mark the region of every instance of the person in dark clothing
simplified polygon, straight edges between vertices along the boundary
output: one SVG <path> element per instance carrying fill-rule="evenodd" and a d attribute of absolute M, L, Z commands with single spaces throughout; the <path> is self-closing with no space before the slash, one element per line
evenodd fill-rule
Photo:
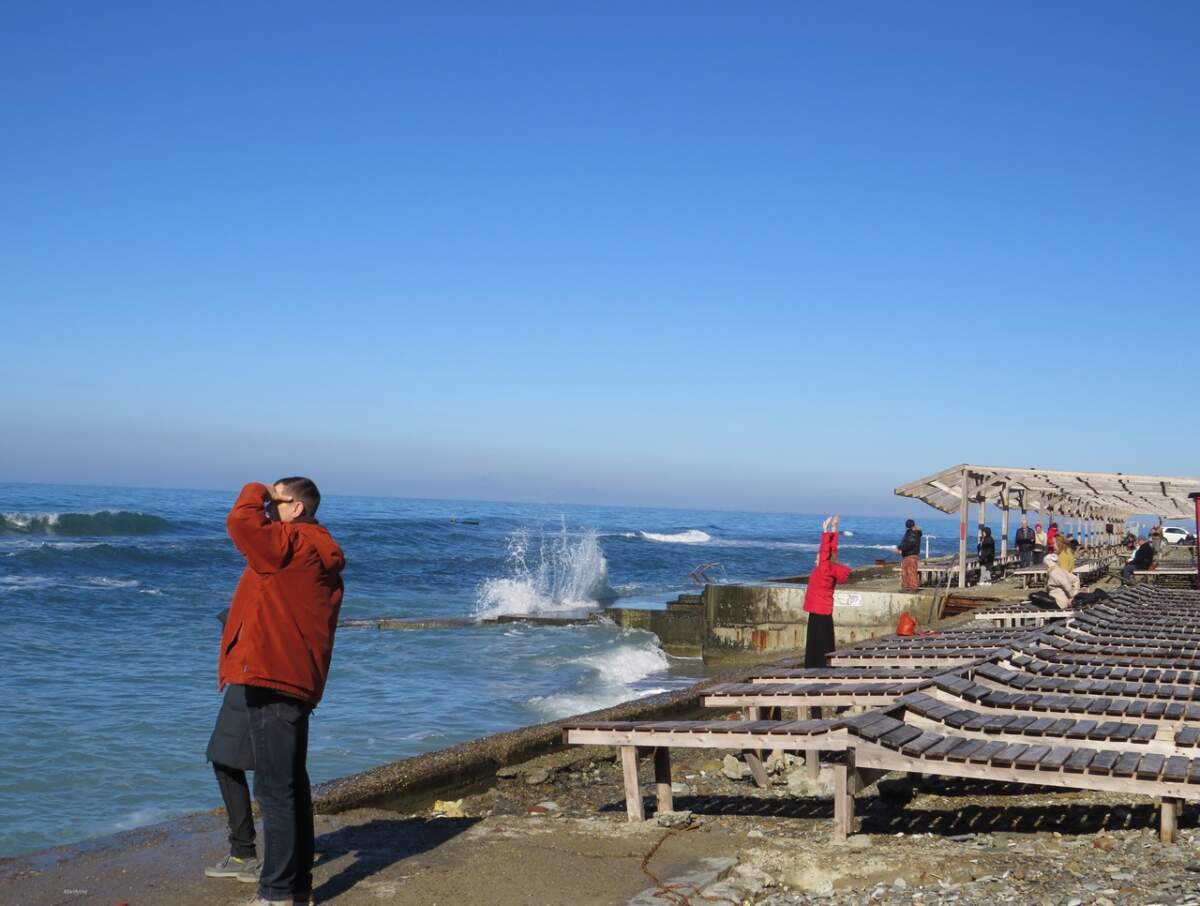
<path fill-rule="evenodd" d="M 1018 551 L 1020 567 L 1024 568 L 1032 566 L 1036 539 L 1036 532 L 1030 528 L 1026 517 L 1022 516 L 1020 525 L 1015 536 L 1015 545 Z"/>
<path fill-rule="evenodd" d="M 901 584 L 903 592 L 917 592 L 919 587 L 918 561 L 922 531 L 911 518 L 905 522 L 906 532 L 897 548 L 902 557 L 901 568 Z"/>
<path fill-rule="evenodd" d="M 228 685 L 226 689 L 221 708 L 206 753 L 207 759 L 212 763 L 227 814 L 230 852 L 214 866 L 205 867 L 205 876 L 216 878 L 233 878 L 246 883 L 258 883 L 262 864 L 257 855 L 255 830 L 251 807 L 251 797 L 245 771 L 254 771 L 254 759 L 244 685 Z"/>
<path fill-rule="evenodd" d="M 1122 578 L 1127 581 L 1133 581 L 1135 571 L 1143 571 L 1151 569 L 1154 561 L 1155 551 L 1152 542 L 1141 537 L 1139 546 L 1132 557 L 1122 569 Z"/>
<path fill-rule="evenodd" d="M 984 526 L 981 530 L 981 535 L 977 546 L 977 550 L 980 566 L 980 584 L 991 585 L 991 573 L 995 560 L 995 544 L 990 527 Z"/>

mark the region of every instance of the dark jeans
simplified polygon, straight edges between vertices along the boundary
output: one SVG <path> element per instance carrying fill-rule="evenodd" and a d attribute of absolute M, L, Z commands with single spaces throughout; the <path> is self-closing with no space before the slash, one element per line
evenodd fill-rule
<path fill-rule="evenodd" d="M 1132 582 L 1134 578 L 1134 572 L 1137 568 L 1132 561 L 1128 561 L 1122 569 L 1121 574 L 1126 581 Z"/>
<path fill-rule="evenodd" d="M 314 829 L 310 783 L 306 768 L 310 704 L 269 689 L 247 686 L 246 693 L 255 763 L 254 792 L 262 811 L 265 840 L 262 872 L 257 895 L 269 899 L 284 899 L 311 892 L 314 854 Z"/>
<path fill-rule="evenodd" d="M 835 650 L 834 628 L 832 615 L 827 615 L 808 613 L 807 618 L 805 668 L 828 666 L 828 654 Z"/>
<path fill-rule="evenodd" d="M 219 764 L 212 763 L 228 816 L 230 854 L 241 859 L 253 859 L 257 854 L 255 840 L 255 829 L 252 815 L 250 793 L 244 771 Z"/>
<path fill-rule="evenodd" d="M 1031 567 L 1033 561 L 1033 557 L 1034 553 L 1032 548 L 1019 548 L 1019 564 L 1021 568 Z"/>

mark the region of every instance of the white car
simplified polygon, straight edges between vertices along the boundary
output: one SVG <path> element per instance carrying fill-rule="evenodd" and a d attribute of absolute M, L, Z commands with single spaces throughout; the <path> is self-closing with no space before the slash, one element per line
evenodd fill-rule
<path fill-rule="evenodd" d="M 1162 530 L 1163 537 L 1166 542 L 1175 544 L 1194 543 L 1195 537 L 1184 528 L 1176 526 L 1165 526 Z"/>

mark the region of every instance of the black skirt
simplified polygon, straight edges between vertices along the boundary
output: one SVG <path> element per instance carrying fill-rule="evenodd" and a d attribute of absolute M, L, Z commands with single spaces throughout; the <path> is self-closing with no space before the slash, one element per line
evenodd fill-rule
<path fill-rule="evenodd" d="M 206 752 L 207 760 L 231 768 L 241 770 L 254 770 L 254 758 L 251 740 L 245 690 L 243 685 L 230 684 L 226 688 L 224 698 Z"/>
<path fill-rule="evenodd" d="M 831 614 L 827 615 L 810 613 L 808 617 L 806 637 L 805 668 L 820 667 L 828 667 L 827 657 L 835 648 L 833 619 Z"/>

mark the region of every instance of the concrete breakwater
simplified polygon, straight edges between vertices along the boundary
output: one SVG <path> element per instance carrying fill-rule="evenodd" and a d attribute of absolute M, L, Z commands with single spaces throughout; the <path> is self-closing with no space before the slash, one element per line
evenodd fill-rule
<path fill-rule="evenodd" d="M 612 607 L 605 612 L 620 626 L 654 632 L 666 652 L 679 656 L 703 657 L 706 663 L 718 665 L 778 658 L 783 653 L 803 650 L 807 632 L 807 615 L 803 609 L 806 586 L 790 583 L 754 585 L 706 585 L 701 595 L 683 595 L 662 609 Z M 914 594 L 858 589 L 852 584 L 834 594 L 835 639 L 839 647 L 893 632 L 902 612 L 911 614 L 920 625 L 927 625 L 936 619 L 936 595 L 932 592 Z"/>

